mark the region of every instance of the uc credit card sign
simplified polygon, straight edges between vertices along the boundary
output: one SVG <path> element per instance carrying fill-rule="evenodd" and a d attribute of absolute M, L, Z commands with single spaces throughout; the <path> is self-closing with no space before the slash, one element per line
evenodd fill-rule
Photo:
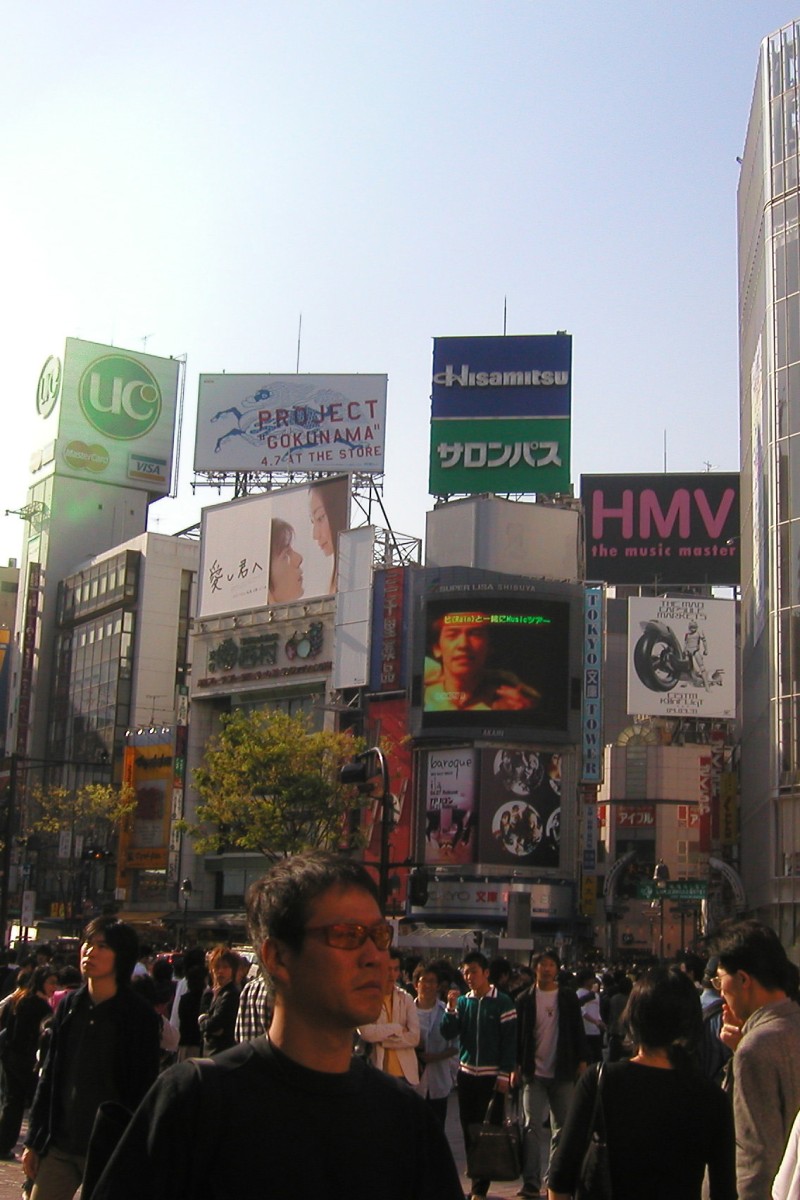
<path fill-rule="evenodd" d="M 568 334 L 515 336 L 434 338 L 431 420 L 430 491 L 437 496 L 462 493 L 514 491 L 520 493 L 569 491 L 570 481 L 570 439 L 572 340 Z"/>

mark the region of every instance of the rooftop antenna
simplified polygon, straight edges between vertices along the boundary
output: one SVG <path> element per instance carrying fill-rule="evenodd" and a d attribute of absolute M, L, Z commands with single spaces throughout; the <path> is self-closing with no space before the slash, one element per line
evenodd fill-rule
<path fill-rule="evenodd" d="M 715 469 L 716 469 L 714 464 L 707 460 L 702 461 L 706 471 L 706 472 L 710 472 Z"/>
<path fill-rule="evenodd" d="M 147 335 L 144 335 L 141 339 L 143 348 L 143 352 L 146 352 L 148 340 L 153 336 L 153 332 Z"/>
<path fill-rule="evenodd" d="M 296 373 L 299 373 L 301 340 L 302 324 L 302 311 L 299 315 L 297 345 L 296 368 Z"/>
<path fill-rule="evenodd" d="M 663 467 L 664 473 L 667 473 L 667 430 L 665 429 L 663 433 Z"/>
<path fill-rule="evenodd" d="M 504 296 L 503 324 L 503 336 L 506 336 L 507 332 L 507 296 Z"/>

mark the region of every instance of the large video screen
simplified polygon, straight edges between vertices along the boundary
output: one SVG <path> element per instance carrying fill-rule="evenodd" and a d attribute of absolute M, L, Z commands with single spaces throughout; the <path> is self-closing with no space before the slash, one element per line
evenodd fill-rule
<path fill-rule="evenodd" d="M 564 731 L 568 728 L 569 700 L 570 602 L 532 597 L 497 598 L 467 593 L 429 600 L 425 610 L 426 636 L 421 698 L 422 730 L 462 731 L 478 735 L 519 735 L 519 730 Z"/>

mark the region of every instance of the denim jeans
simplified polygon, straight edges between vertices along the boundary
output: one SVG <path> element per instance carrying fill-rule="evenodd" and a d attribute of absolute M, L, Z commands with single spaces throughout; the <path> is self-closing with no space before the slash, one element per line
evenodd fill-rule
<path fill-rule="evenodd" d="M 532 1189 L 538 1189 L 547 1179 L 550 1157 L 555 1148 L 568 1110 L 574 1087 L 573 1082 L 537 1077 L 524 1082 L 522 1097 L 523 1113 L 523 1180 L 525 1185 Z M 543 1127 L 549 1113 L 550 1133 Z"/>

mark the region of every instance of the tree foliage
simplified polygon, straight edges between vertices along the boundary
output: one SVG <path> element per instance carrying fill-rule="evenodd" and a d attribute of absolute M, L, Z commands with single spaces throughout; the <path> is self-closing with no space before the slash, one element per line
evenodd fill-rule
<path fill-rule="evenodd" d="M 364 800 L 339 781 L 339 769 L 364 747 L 362 742 L 349 734 L 311 731 L 307 718 L 267 709 L 246 712 L 240 709 L 222 718 L 220 733 L 210 740 L 202 764 L 193 774 L 200 801 L 197 810 L 198 824 L 185 826 L 201 853 L 228 848 L 257 851 L 272 859 L 314 848 L 330 848 L 358 844 L 358 835 L 349 831 L 351 814 Z"/>
<path fill-rule="evenodd" d="M 122 823 L 136 808 L 136 797 L 134 789 L 126 784 L 121 785 L 90 783 L 72 789 L 58 785 L 37 786 L 32 793 L 34 815 L 29 823 L 29 831 L 35 833 L 57 834 L 65 830 L 97 844 L 105 844 L 110 833 L 118 829 Z"/>

